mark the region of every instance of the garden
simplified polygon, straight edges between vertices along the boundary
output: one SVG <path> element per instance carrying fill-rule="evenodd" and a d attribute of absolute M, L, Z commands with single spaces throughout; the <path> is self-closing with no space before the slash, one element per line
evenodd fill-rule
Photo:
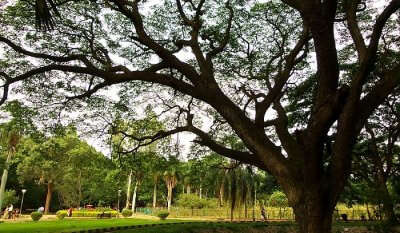
<path fill-rule="evenodd" d="M 146 0 L 0 0 L 0 233 L 49 233 L 76 232 L 157 233 L 236 233 L 400 233 L 400 0 Z"/>

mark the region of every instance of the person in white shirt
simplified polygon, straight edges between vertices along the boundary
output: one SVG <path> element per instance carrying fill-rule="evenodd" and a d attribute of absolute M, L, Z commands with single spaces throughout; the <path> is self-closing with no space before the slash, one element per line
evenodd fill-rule
<path fill-rule="evenodd" d="M 12 212 L 13 210 L 13 205 L 11 204 L 8 209 L 9 212 Z"/>

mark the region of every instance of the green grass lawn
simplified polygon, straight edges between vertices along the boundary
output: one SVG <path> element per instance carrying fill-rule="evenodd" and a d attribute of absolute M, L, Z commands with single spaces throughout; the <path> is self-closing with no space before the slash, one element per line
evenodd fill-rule
<path fill-rule="evenodd" d="M 194 223 L 178 225 L 155 226 L 146 228 L 139 229 L 135 229 L 121 230 L 114 233 L 241 233 L 245 232 L 260 233 L 281 232 L 290 233 L 298 232 L 297 225 L 292 221 L 287 222 L 279 222 L 257 223 Z M 354 231 L 350 229 L 355 229 L 354 233 L 355 232 L 360 233 L 359 228 L 362 227 L 366 230 L 365 228 L 374 226 L 380 224 L 376 222 L 339 222 L 333 224 L 332 232 L 343 232 L 343 228 L 349 228 L 351 233 Z M 387 233 L 390 231 L 376 231 L 379 232 L 383 232 Z"/>
<path fill-rule="evenodd" d="M 75 219 L 53 220 L 44 220 L 37 222 L 28 221 L 0 223 L 0 233 L 51 233 L 76 231 L 88 229 L 107 228 L 111 227 L 167 223 L 182 222 L 182 220 L 166 220 L 162 221 L 158 220 L 140 219 L 130 218 L 128 219 L 104 219 L 100 220 L 94 219 Z M 124 230 L 117 231 L 116 233 L 195 233 L 227 232 L 225 233 L 260 232 L 267 232 L 264 230 L 276 227 L 286 229 L 286 232 L 294 232 L 291 230 L 296 228 L 296 224 L 291 221 L 287 222 L 252 223 L 196 223 L 172 225 L 158 226 L 152 226 L 144 228 Z M 346 223 L 341 222 L 337 223 L 334 223 L 333 232 L 348 226 L 350 228 L 378 224 L 375 222 L 352 222 Z"/>
<path fill-rule="evenodd" d="M 187 224 L 177 225 L 155 226 L 146 228 L 138 229 L 133 229 L 116 231 L 115 233 L 206 233 L 204 232 L 211 233 L 233 232 L 238 233 L 249 232 L 251 229 L 251 232 L 259 232 L 255 230 L 259 230 L 261 232 L 266 229 L 266 225 L 263 223 L 241 223 L 237 224 L 229 223 L 191 223 Z"/>
<path fill-rule="evenodd" d="M 0 233 L 47 233 L 68 232 L 89 229 L 105 228 L 109 227 L 126 226 L 146 224 L 155 224 L 173 222 L 179 222 L 179 220 L 165 220 L 163 221 L 157 220 L 137 219 L 131 218 L 129 219 L 75 219 L 53 220 L 45 220 L 37 222 L 28 221 L 24 222 L 4 223 L 0 223 Z"/>

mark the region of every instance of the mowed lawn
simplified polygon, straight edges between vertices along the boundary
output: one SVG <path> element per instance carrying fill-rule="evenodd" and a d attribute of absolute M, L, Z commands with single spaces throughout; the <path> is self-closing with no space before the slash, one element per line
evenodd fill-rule
<path fill-rule="evenodd" d="M 265 233 L 268 228 L 265 223 L 232 223 L 226 222 L 228 223 L 192 223 L 180 225 L 175 225 L 155 226 L 146 228 L 138 229 L 132 229 L 116 231 L 115 233 L 242 233 L 246 232 L 259 233 Z"/>
<path fill-rule="evenodd" d="M 130 218 L 126 219 L 75 219 L 53 220 L 42 220 L 38 222 L 29 221 L 17 222 L 8 222 L 0 223 L 0 233 L 47 233 L 68 232 L 89 229 L 106 228 L 110 227 L 125 226 L 137 225 L 146 224 L 156 224 L 174 222 L 183 222 L 180 220 L 155 220 L 141 219 Z"/>

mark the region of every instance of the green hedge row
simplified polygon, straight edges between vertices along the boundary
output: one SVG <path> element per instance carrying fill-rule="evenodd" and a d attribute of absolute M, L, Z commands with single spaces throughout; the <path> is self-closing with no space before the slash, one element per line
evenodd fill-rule
<path fill-rule="evenodd" d="M 87 211 L 77 210 L 73 210 L 72 213 L 72 217 L 97 217 L 97 215 L 102 213 L 104 212 L 96 211 Z M 117 211 L 105 211 L 104 213 L 111 213 L 112 218 L 117 216 Z M 58 214 L 64 213 L 67 214 L 67 210 L 61 210 L 57 211 L 57 213 Z"/>

